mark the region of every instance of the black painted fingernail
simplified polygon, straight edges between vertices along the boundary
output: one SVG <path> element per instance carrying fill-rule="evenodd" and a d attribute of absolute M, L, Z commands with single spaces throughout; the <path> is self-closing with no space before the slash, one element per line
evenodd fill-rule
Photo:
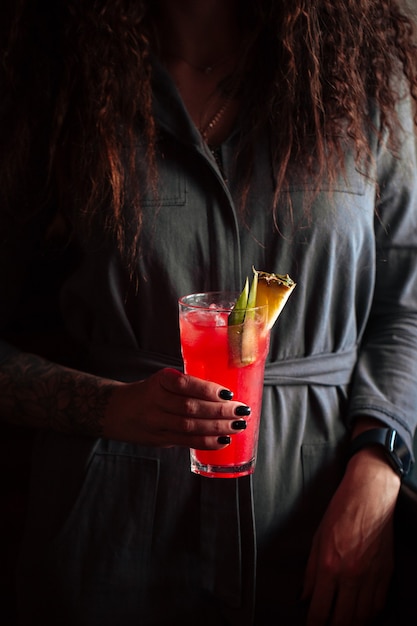
<path fill-rule="evenodd" d="M 229 401 L 233 399 L 233 392 L 227 389 L 221 389 L 219 393 L 219 397 L 224 400 L 228 400 Z"/>
<path fill-rule="evenodd" d="M 251 410 L 249 406 L 243 405 L 239 405 L 235 410 L 235 415 L 240 416 L 249 416 L 251 412 Z"/>
<path fill-rule="evenodd" d="M 236 430 L 242 430 L 246 429 L 247 425 L 247 424 L 246 420 L 237 420 L 233 422 L 232 423 L 232 428 Z"/>
<path fill-rule="evenodd" d="M 231 440 L 231 437 L 226 435 L 227 436 L 219 436 L 217 440 L 219 444 L 230 444 Z"/>

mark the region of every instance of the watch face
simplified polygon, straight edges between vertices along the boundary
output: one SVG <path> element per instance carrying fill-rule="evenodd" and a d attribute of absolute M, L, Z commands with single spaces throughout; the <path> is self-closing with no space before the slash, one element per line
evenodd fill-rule
<path fill-rule="evenodd" d="M 389 453 L 391 454 L 394 461 L 398 467 L 401 473 L 404 477 L 410 471 L 412 463 L 411 455 L 403 439 L 398 435 L 397 431 L 391 429 L 389 435 L 390 439 L 389 446 Z"/>

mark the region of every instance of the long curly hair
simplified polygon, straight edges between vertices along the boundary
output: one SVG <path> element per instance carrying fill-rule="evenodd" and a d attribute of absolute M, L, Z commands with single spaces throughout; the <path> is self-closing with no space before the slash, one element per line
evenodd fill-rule
<path fill-rule="evenodd" d="M 141 225 L 140 188 L 129 200 L 135 211 L 137 228 L 130 236 L 125 209 L 127 180 L 143 180 L 143 184 L 155 186 L 157 133 L 152 113 L 151 62 L 153 12 L 158 3 L 142 0 L 3 0 L 0 10 L 0 90 L 3 95 L 0 105 L 0 191 L 4 209 L 23 217 L 43 208 L 54 198 L 63 213 L 91 225 L 99 218 L 130 258 L 134 254 Z M 376 103 L 380 113 L 380 127 L 371 130 L 376 133 L 392 133 L 397 123 L 395 110 L 399 95 L 397 79 L 404 80 L 413 99 L 417 102 L 417 51 L 414 24 L 400 0 L 242 0 L 238 3 L 239 18 L 247 35 L 243 53 L 228 84 L 240 90 L 250 131 L 244 135 L 238 157 L 242 167 L 242 198 L 247 197 L 251 168 L 251 148 L 258 133 L 268 125 L 274 138 L 273 154 L 276 176 L 276 200 L 287 185 L 292 163 L 302 162 L 305 173 L 319 180 L 324 171 L 333 180 L 342 167 L 344 141 L 352 141 L 358 162 L 369 154 L 370 102 Z M 147 177 L 137 170 L 134 147 L 139 132 L 147 149 Z"/>

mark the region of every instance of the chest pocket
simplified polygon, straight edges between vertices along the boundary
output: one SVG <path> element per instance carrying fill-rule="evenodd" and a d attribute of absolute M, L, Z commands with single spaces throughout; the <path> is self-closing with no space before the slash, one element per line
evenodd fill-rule
<path fill-rule="evenodd" d="M 156 186 L 156 193 L 144 193 L 142 201 L 143 206 L 151 208 L 168 207 L 170 206 L 175 207 L 185 206 L 186 202 L 186 186 L 184 173 L 176 166 L 174 160 L 162 168 L 158 167 L 158 178 Z"/>
<path fill-rule="evenodd" d="M 156 164 L 157 176 L 155 189 L 151 189 L 151 185 L 144 183 L 147 180 L 145 174 L 142 175 L 141 185 L 142 191 L 141 203 L 144 208 L 153 208 L 157 209 L 163 207 L 180 207 L 186 205 L 186 182 L 184 168 L 182 161 L 181 147 L 165 140 L 161 141 L 161 145 L 157 147 Z M 139 167 L 144 173 L 144 168 L 143 164 L 146 163 L 145 153 L 141 147 L 137 145 L 137 157 L 139 160 Z"/>
<path fill-rule="evenodd" d="M 328 173 L 325 171 L 318 186 L 318 191 L 332 194 L 335 193 L 345 193 L 355 195 L 364 195 L 366 190 L 366 175 L 364 171 L 361 172 L 355 161 L 352 150 L 346 147 L 344 158 L 344 171 L 339 173 L 334 181 L 331 181 Z M 289 192 L 304 192 L 309 193 L 316 191 L 316 182 L 313 175 L 311 178 L 305 176 L 302 170 L 303 166 L 297 163 L 290 175 Z"/>
<path fill-rule="evenodd" d="M 319 192 L 332 193 L 344 193 L 352 195 L 363 196 L 366 188 L 365 184 L 364 177 L 357 172 L 350 173 L 346 172 L 344 175 L 340 175 L 335 182 L 331 183 L 325 179 L 319 184 Z M 307 181 L 300 183 L 291 183 L 289 186 L 290 193 L 307 193 L 315 191 L 314 181 L 305 180 Z"/>

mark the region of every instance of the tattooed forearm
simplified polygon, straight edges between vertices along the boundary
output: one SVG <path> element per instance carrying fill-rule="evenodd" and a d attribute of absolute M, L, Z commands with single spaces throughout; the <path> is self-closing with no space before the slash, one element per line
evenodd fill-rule
<path fill-rule="evenodd" d="M 75 371 L 49 362 L 32 354 L 15 353 L 0 367 L 0 414 L 4 419 L 17 425 L 27 425 L 37 428 L 49 428 L 67 433 L 81 433 L 94 436 L 101 436 L 104 413 L 113 388 L 111 381 Z"/>

